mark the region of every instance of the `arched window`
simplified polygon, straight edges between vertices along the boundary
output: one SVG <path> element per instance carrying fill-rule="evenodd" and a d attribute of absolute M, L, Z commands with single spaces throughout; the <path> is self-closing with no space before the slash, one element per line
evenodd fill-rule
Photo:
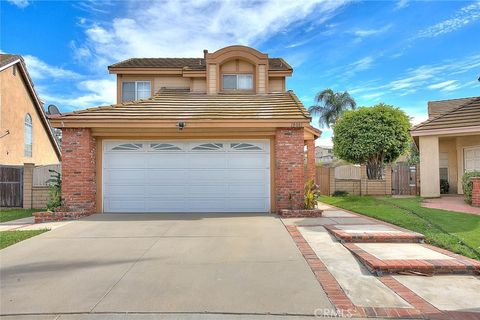
<path fill-rule="evenodd" d="M 27 157 L 32 157 L 32 120 L 31 115 L 27 113 L 25 116 L 24 129 L 24 155 Z"/>

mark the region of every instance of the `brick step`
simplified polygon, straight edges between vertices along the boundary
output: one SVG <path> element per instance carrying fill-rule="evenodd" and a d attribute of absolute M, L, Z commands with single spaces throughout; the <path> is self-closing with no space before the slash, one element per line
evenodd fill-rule
<path fill-rule="evenodd" d="M 360 225 L 336 224 L 334 225 L 324 225 L 325 228 L 338 240 L 343 243 L 363 243 L 367 242 L 384 243 L 424 243 L 424 235 L 409 231 L 398 229 L 382 224 L 362 224 Z"/>
<path fill-rule="evenodd" d="M 475 260 L 464 257 L 439 248 L 424 244 L 406 243 L 344 243 L 344 246 L 371 272 L 379 276 L 386 274 L 411 273 L 420 273 L 429 275 L 440 274 L 469 274 L 480 275 L 480 262 Z"/>

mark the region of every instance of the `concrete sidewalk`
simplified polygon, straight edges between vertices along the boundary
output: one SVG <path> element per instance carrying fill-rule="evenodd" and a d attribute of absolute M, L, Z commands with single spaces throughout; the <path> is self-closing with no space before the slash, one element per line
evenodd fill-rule
<path fill-rule="evenodd" d="M 17 230 L 15 231 L 28 230 L 41 230 L 46 229 L 53 230 L 60 227 L 68 224 L 73 221 L 66 221 L 54 222 L 42 223 L 34 224 L 34 217 L 33 217 L 28 217 L 10 221 L 0 223 L 0 231 L 12 231 Z"/>

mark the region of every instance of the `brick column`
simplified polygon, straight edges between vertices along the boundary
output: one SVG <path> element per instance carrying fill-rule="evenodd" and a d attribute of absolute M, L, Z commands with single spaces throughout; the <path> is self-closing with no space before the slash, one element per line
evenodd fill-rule
<path fill-rule="evenodd" d="M 306 181 L 311 180 L 315 181 L 316 171 L 315 149 L 315 144 L 313 139 L 311 140 L 306 140 L 305 142 L 307 149 L 307 162 Z"/>
<path fill-rule="evenodd" d="M 479 207 L 480 207 L 480 177 L 472 177 L 471 179 L 473 188 L 472 189 L 472 206 Z"/>
<path fill-rule="evenodd" d="M 281 128 L 276 130 L 275 143 L 275 192 L 276 210 L 287 209 L 303 209 L 304 187 L 304 133 L 303 128 Z"/>
<path fill-rule="evenodd" d="M 96 145 L 90 129 L 73 128 L 62 129 L 62 198 L 63 204 L 68 211 L 87 214 L 91 214 L 95 212 L 96 188 L 95 165 Z"/>
<path fill-rule="evenodd" d="M 23 172 L 23 208 L 26 209 L 31 209 L 32 207 L 32 198 L 33 178 L 33 174 L 34 164 L 32 163 L 24 163 Z"/>

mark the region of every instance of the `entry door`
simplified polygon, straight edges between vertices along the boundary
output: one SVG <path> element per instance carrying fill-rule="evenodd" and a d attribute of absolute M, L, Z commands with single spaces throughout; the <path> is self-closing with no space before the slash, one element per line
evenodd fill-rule
<path fill-rule="evenodd" d="M 480 170 L 480 147 L 474 147 L 470 148 L 466 148 L 464 149 L 464 153 L 465 171 L 469 171 Z"/>
<path fill-rule="evenodd" d="M 268 212 L 270 208 L 270 153 L 268 140 L 242 141 L 136 141 L 105 141 L 103 148 L 103 203 L 105 212 Z"/>

